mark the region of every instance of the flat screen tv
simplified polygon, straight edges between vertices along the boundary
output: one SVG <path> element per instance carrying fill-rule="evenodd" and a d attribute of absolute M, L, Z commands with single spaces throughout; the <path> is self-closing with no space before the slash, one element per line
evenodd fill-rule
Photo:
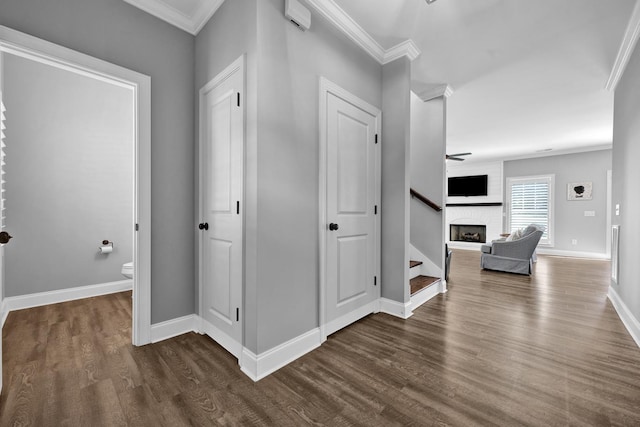
<path fill-rule="evenodd" d="M 448 178 L 448 196 L 461 196 L 465 197 L 474 196 L 486 196 L 488 193 L 488 175 L 476 175 L 474 176 L 468 176 L 452 177 Z"/>

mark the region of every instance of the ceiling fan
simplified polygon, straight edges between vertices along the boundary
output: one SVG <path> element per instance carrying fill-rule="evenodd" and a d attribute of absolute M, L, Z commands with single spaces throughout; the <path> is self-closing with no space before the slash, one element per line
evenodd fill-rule
<path fill-rule="evenodd" d="M 451 154 L 453 155 L 446 154 L 446 160 L 462 161 L 466 160 L 462 157 L 465 156 L 467 156 L 473 154 L 469 152 L 465 152 L 467 153 L 461 153 Z"/>

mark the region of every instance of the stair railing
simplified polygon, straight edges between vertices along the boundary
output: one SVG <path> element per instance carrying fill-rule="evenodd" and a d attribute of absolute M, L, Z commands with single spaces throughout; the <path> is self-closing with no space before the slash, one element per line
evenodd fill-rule
<path fill-rule="evenodd" d="M 416 198 L 434 210 L 438 212 L 442 212 L 442 207 L 438 205 L 426 197 L 415 190 L 411 188 L 410 189 L 410 194 L 411 196 Z"/>

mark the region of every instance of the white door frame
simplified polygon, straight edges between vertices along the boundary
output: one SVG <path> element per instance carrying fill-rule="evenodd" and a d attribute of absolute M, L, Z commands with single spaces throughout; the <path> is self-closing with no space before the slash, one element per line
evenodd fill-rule
<path fill-rule="evenodd" d="M 608 169 L 606 174 L 607 178 L 607 196 L 606 201 L 607 205 L 606 212 L 606 224 L 605 243 L 606 247 L 605 251 L 607 259 L 611 259 L 612 253 L 612 239 L 611 241 L 612 233 L 612 170 Z"/>
<path fill-rule="evenodd" d="M 81 53 L 0 25 L 0 51 L 18 56 L 132 90 L 134 99 L 134 172 L 135 176 L 134 193 L 134 208 L 133 217 L 138 229 L 134 234 L 134 261 L 132 338 L 132 343 L 137 346 L 151 343 L 151 81 L 150 77 L 105 61 Z"/>
<path fill-rule="evenodd" d="M 376 133 L 381 139 L 381 110 L 347 91 L 336 84 L 321 76 L 319 95 L 320 104 L 319 113 L 319 223 L 318 227 L 319 239 L 319 323 L 321 343 L 327 340 L 326 325 L 327 321 L 326 308 L 326 290 L 327 286 L 326 269 L 327 225 L 327 190 L 326 186 L 327 180 L 327 157 L 328 137 L 326 129 L 328 119 L 327 114 L 327 98 L 330 93 L 339 98 L 376 117 Z M 381 215 L 379 210 L 376 219 L 376 245 L 375 268 L 377 277 L 381 278 L 380 272 L 381 234 Z M 377 144 L 376 161 L 376 199 L 375 203 L 380 209 L 381 185 L 380 179 L 381 175 L 381 144 Z M 378 302 L 381 294 L 381 281 L 379 281 L 376 291 Z"/>
<path fill-rule="evenodd" d="M 243 54 L 203 86 L 199 91 L 199 134 L 197 183 L 198 207 L 195 223 L 200 223 L 204 210 L 203 196 L 205 175 L 204 170 L 205 152 L 204 147 L 205 143 L 207 122 L 205 118 L 206 110 L 206 94 L 239 70 L 243 78 L 240 99 L 243 111 L 243 144 L 246 144 L 246 89 L 245 54 Z M 204 333 L 205 329 L 204 325 L 205 321 L 203 315 L 204 311 L 203 298 L 203 276 L 202 272 L 203 260 L 203 249 L 204 238 L 202 231 L 196 230 L 198 242 L 198 264 L 197 268 L 198 280 L 198 314 L 200 318 L 199 332 Z M 244 326 L 242 330 L 240 343 L 234 343 L 221 333 L 214 338 L 225 348 L 233 348 L 237 344 L 241 345 L 237 352 L 239 362 L 244 344 Z M 243 178 L 243 190 L 240 202 L 242 222 L 242 232 L 243 258 L 244 256 L 245 218 L 246 205 L 244 196 L 245 190 Z M 241 294 L 240 318 L 245 319 L 244 306 L 244 259 L 243 266 Z M 246 151 L 243 146 L 243 176 L 244 178 Z"/>

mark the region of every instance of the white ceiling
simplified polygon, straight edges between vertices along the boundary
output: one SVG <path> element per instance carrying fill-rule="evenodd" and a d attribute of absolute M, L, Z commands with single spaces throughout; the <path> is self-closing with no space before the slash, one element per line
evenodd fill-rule
<path fill-rule="evenodd" d="M 145 11 L 195 36 L 208 21 L 225 0 L 122 0 Z"/>
<path fill-rule="evenodd" d="M 434 85 L 448 84 L 455 92 L 448 99 L 447 122 L 448 153 L 473 152 L 468 161 L 517 158 L 599 149 L 611 146 L 613 122 L 613 92 L 605 89 L 637 0 L 439 0 L 429 5 L 423 0 L 306 0 L 308 4 L 337 27 L 359 25 L 364 35 L 353 40 L 382 62 L 410 40 L 409 52 L 422 52 L 412 63 L 412 79 L 423 84 Z M 224 0 L 125 0 L 193 34 L 197 33 Z"/>
<path fill-rule="evenodd" d="M 428 6 L 424 0 L 334 0 L 337 4 L 378 41 L 385 49 L 406 39 L 412 39 L 422 53 L 412 64 L 412 79 L 425 83 L 448 83 L 455 91 L 448 100 L 447 121 L 447 149 L 448 153 L 473 152 L 469 160 L 505 159 L 541 155 L 540 150 L 553 149 L 545 154 L 589 150 L 608 146 L 612 143 L 613 93 L 605 89 L 636 0 L 439 0 Z"/>

